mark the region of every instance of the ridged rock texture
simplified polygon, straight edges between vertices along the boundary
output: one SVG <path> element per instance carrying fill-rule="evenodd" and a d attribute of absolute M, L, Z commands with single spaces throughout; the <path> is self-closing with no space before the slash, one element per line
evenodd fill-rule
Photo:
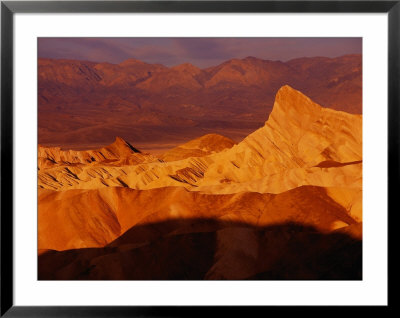
<path fill-rule="evenodd" d="M 272 111 L 264 125 L 239 143 L 218 134 L 208 134 L 155 156 L 140 151 L 119 137 L 112 145 L 94 150 L 63 150 L 59 148 L 39 146 L 38 161 L 39 213 L 38 217 L 39 279 L 361 279 L 362 185 L 362 116 L 322 107 L 300 92 L 287 85 L 278 90 Z M 200 70 L 188 65 L 178 66 L 176 71 L 200 76 Z M 130 61 L 130 67 L 140 67 L 141 63 Z"/>

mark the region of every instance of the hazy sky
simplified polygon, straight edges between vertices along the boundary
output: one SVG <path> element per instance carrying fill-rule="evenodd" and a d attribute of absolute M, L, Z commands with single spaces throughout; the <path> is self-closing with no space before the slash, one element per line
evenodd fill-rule
<path fill-rule="evenodd" d="M 362 38 L 38 38 L 38 57 L 75 59 L 99 62 L 119 63 L 130 58 L 138 59 L 150 63 L 158 63 L 168 66 L 176 65 L 187 62 L 200 67 L 213 66 L 232 58 L 243 58 L 249 56 L 265 59 L 286 61 L 295 58 L 316 56 L 335 57 L 347 54 L 362 54 Z"/>

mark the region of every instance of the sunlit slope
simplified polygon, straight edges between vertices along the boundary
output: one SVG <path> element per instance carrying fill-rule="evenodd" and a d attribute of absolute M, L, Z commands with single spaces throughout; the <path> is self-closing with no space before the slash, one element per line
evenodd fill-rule
<path fill-rule="evenodd" d="M 157 160 L 153 157 L 152 157 L 147 154 L 143 154 L 126 141 L 119 137 L 116 137 L 115 142 L 103 148 L 92 150 L 63 150 L 59 147 L 46 147 L 39 145 L 38 148 L 38 168 L 39 170 L 62 165 L 68 166 L 69 165 L 73 166 L 80 164 L 92 164 L 105 163 L 109 164 L 113 162 L 120 164 L 133 162 L 134 163 Z"/>
<path fill-rule="evenodd" d="M 136 189 L 150 189 L 171 186 L 184 187 L 192 191 L 200 191 L 206 193 L 235 193 L 246 191 L 265 193 L 279 193 L 303 185 L 312 185 L 326 187 L 341 187 L 360 188 L 362 181 L 362 116 L 350 114 L 321 107 L 300 92 L 285 85 L 278 91 L 272 113 L 264 126 L 250 135 L 237 145 L 214 154 L 165 162 L 149 158 L 118 164 L 101 163 L 76 165 L 66 163 L 39 171 L 39 187 L 56 190 L 73 189 L 93 189 L 101 187 L 120 186 Z"/>
<path fill-rule="evenodd" d="M 229 148 L 236 144 L 234 141 L 226 137 L 216 134 L 208 134 L 190 141 L 184 144 L 174 148 L 162 154 L 160 157 L 163 161 L 175 161 L 184 159 L 192 157 L 202 157 L 211 154 L 216 153 Z"/>
<path fill-rule="evenodd" d="M 333 200 L 324 188 L 311 186 L 304 186 L 278 194 L 264 194 L 252 192 L 222 195 L 216 194 L 206 194 L 188 191 L 181 187 L 170 187 L 147 190 L 135 190 L 121 187 L 103 188 L 96 190 L 73 190 L 61 191 L 39 190 L 39 204 L 38 227 L 39 249 L 49 249 L 62 250 L 75 248 L 94 247 L 104 246 L 120 236 L 133 226 L 163 222 L 167 220 L 175 220 L 176 224 L 165 233 L 157 233 L 164 235 L 169 233 L 209 231 L 213 228 L 201 223 L 187 224 L 186 219 L 211 219 L 228 222 L 240 222 L 256 226 L 263 226 L 288 222 L 292 222 L 316 227 L 320 231 L 325 232 L 355 223 L 356 221 L 345 208 Z"/>
<path fill-rule="evenodd" d="M 355 115 L 324 108 L 313 102 L 306 96 L 288 86 L 284 86 L 277 93 L 273 110 L 265 126 L 251 134 L 240 143 L 228 151 L 217 155 L 213 163 L 208 168 L 200 184 L 212 184 L 215 179 L 222 177 L 233 182 L 244 182 L 262 178 L 266 176 L 278 173 L 284 173 L 292 169 L 317 167 L 321 170 L 330 167 L 340 168 L 347 164 L 359 163 L 362 159 L 362 119 L 361 115 Z"/>

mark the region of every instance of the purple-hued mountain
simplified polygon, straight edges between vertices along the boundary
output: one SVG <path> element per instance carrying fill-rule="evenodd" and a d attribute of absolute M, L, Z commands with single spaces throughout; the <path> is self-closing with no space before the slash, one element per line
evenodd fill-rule
<path fill-rule="evenodd" d="M 160 147 L 164 144 L 171 146 L 211 132 L 218 133 L 239 141 L 250 132 L 263 125 L 271 111 L 277 90 L 282 86 L 287 85 L 299 90 L 322 106 L 357 114 L 362 113 L 362 55 L 347 55 L 336 58 L 317 57 L 293 59 L 287 62 L 264 60 L 253 57 L 229 60 L 217 66 L 203 69 L 187 63 L 171 67 L 130 59 L 118 64 L 71 60 L 38 59 L 39 144 L 79 148 L 110 143 L 117 135 L 139 146 L 150 144 L 154 147 Z"/>

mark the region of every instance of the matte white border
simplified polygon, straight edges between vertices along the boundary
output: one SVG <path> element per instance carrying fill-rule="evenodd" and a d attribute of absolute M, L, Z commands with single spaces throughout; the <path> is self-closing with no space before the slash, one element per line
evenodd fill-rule
<path fill-rule="evenodd" d="M 14 96 L 15 100 L 14 121 L 14 267 L 15 305 L 21 305 L 330 305 L 387 305 L 387 77 L 387 14 L 261 14 L 15 14 Z M 89 36 L 176 36 L 273 36 L 277 37 L 316 36 L 321 37 L 358 36 L 363 37 L 363 62 L 364 188 L 363 216 L 364 221 L 363 281 L 332 282 L 316 281 L 244 281 L 214 282 L 192 281 L 92 281 L 88 282 L 64 281 L 37 281 L 36 209 L 37 205 L 36 179 L 37 111 L 37 38 L 41 36 Z"/>

